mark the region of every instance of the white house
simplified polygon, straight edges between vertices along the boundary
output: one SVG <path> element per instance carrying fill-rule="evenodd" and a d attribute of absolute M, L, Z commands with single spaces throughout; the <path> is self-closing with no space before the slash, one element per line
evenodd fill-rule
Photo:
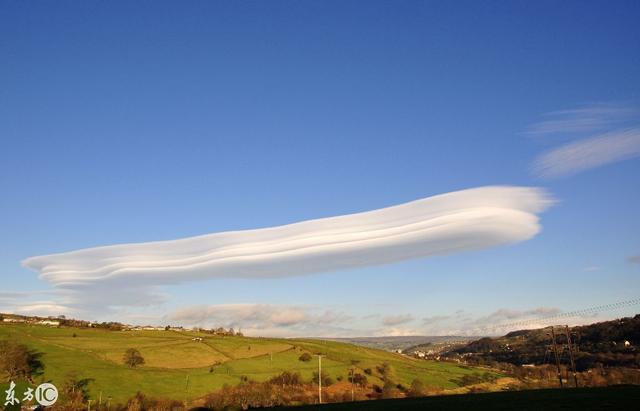
<path fill-rule="evenodd" d="M 26 322 L 26 320 L 22 318 L 3 318 L 3 322 L 18 323 L 22 323 Z"/>
<path fill-rule="evenodd" d="M 41 325 L 54 326 L 59 326 L 60 324 L 60 322 L 55 320 L 42 320 L 37 323 L 37 324 Z"/>

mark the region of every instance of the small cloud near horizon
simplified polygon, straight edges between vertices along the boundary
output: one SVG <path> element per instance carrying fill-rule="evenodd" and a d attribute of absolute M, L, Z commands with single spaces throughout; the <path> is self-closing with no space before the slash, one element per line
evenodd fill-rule
<path fill-rule="evenodd" d="M 387 316 L 382 318 L 382 324 L 386 326 L 392 326 L 404 324 L 408 323 L 414 320 L 414 317 L 410 314 L 401 314 L 403 315 L 399 315 Z"/>
<path fill-rule="evenodd" d="M 221 327 L 242 330 L 246 335 L 255 336 L 290 337 L 313 336 L 339 336 L 358 332 L 348 326 L 355 317 L 340 311 L 309 306 L 299 305 L 281 305 L 245 303 L 241 304 L 222 304 L 189 306 L 178 309 L 162 318 L 165 323 L 191 327 L 216 328 Z"/>
<path fill-rule="evenodd" d="M 631 256 L 627 259 L 629 263 L 636 264 L 640 264 L 640 254 L 632 256 Z"/>

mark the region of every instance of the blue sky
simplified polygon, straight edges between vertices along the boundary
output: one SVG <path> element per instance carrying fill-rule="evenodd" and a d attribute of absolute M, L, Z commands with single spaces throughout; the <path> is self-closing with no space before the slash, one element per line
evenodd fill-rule
<path fill-rule="evenodd" d="M 636 2 L 513 2 L 496 4 L 473 2 L 91 2 L 4 2 L 0 6 L 0 273 L 0 310 L 53 313 L 65 305 L 54 287 L 20 264 L 27 257 L 111 244 L 165 240 L 231 230 L 253 229 L 376 209 L 452 191 L 489 185 L 544 187 L 558 202 L 541 215 L 541 232 L 527 241 L 483 250 L 341 271 L 275 279 L 216 278 L 162 287 L 165 298 L 160 304 L 75 314 L 100 319 L 119 319 L 140 323 L 187 319 L 194 305 L 209 307 L 213 320 L 276 335 L 441 333 L 459 329 L 454 317 L 467 315 L 473 325 L 534 315 L 533 310 L 565 311 L 640 297 L 640 265 L 632 261 L 640 252 L 640 161 L 637 156 L 640 97 L 640 4 Z M 620 130 L 631 130 L 629 138 L 613 156 L 572 172 L 540 172 L 537 165 L 555 150 L 596 139 L 609 147 L 606 132 L 620 143 Z M 242 323 L 257 306 L 261 312 L 291 313 L 299 322 L 258 318 Z M 560 120 L 550 132 L 535 128 L 549 119 Z M 423 318 L 447 316 L 435 326 Z M 577 121 L 586 126 L 577 132 L 569 126 Z"/>

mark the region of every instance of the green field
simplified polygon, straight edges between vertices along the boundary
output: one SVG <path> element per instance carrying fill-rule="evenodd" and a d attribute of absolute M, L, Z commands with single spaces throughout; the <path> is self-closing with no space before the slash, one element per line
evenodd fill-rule
<path fill-rule="evenodd" d="M 386 411 L 434 410 L 445 411 L 469 410 L 480 411 L 503 411 L 517 410 L 521 411 L 556 410 L 631 410 L 636 409 L 640 403 L 640 386 L 615 386 L 613 387 L 566 389 L 550 389 L 512 392 L 497 392 L 493 393 L 456 395 L 372 401 L 304 406 L 293 408 L 276 408 L 280 410 L 312 411 Z"/>
<path fill-rule="evenodd" d="M 109 331 L 101 329 L 57 328 L 22 324 L 18 325 L 0 325 L 0 339 L 12 339 L 43 353 L 44 375 L 37 378 L 61 385 L 70 373 L 75 373 L 77 377 L 93 379 L 90 388 L 92 397 L 96 398 L 101 392 L 103 398 L 112 397 L 114 402 L 122 402 L 139 391 L 151 396 L 182 400 L 198 398 L 227 384 L 236 385 L 242 376 L 261 382 L 283 371 L 299 371 L 305 379 L 310 379 L 317 366 L 317 359 L 304 363 L 298 359 L 303 352 L 324 354 L 322 366 L 335 381 L 340 375 L 345 379 L 353 360 L 361 373 L 367 368 L 374 370 L 372 376 L 368 376 L 370 382 L 381 384 L 374 369 L 385 362 L 392 364 L 396 372 L 398 382 L 408 386 L 416 377 L 430 387 L 453 388 L 457 386 L 455 380 L 467 374 L 483 371 L 448 363 L 416 360 L 393 353 L 333 341 L 215 336 L 202 333 L 174 331 Z M 138 348 L 145 360 L 144 367 L 127 368 L 121 360 L 127 348 Z M 202 342 L 192 341 L 195 336 L 204 338 Z"/>

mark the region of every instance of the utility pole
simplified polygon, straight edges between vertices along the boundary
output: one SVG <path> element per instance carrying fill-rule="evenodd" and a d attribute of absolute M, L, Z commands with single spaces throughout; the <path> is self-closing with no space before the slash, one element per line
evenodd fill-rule
<path fill-rule="evenodd" d="M 186 406 L 188 399 L 189 380 L 189 374 L 186 375 L 185 393 L 185 397 L 184 402 L 185 406 Z"/>
<path fill-rule="evenodd" d="M 318 396 L 319 404 L 323 403 L 322 402 L 322 384 L 321 363 L 321 359 L 323 356 L 322 354 L 318 354 Z"/>
<path fill-rule="evenodd" d="M 353 366 L 352 365 L 350 372 L 351 370 L 351 400 L 353 403 L 354 399 L 354 378 L 355 370 Z"/>
<path fill-rule="evenodd" d="M 99 394 L 99 407 L 101 406 L 102 402 L 102 391 L 100 391 Z"/>
<path fill-rule="evenodd" d="M 570 359 L 570 362 L 572 370 L 574 382 L 576 389 L 578 386 L 578 384 L 575 364 L 572 343 L 570 333 L 570 331 L 568 325 L 565 325 L 565 332 L 567 340 L 568 347 Z"/>
<path fill-rule="evenodd" d="M 551 326 L 552 344 L 557 367 L 557 374 L 561 388 L 563 388 L 563 384 L 560 367 L 559 357 L 557 348 L 556 343 L 554 326 Z"/>

